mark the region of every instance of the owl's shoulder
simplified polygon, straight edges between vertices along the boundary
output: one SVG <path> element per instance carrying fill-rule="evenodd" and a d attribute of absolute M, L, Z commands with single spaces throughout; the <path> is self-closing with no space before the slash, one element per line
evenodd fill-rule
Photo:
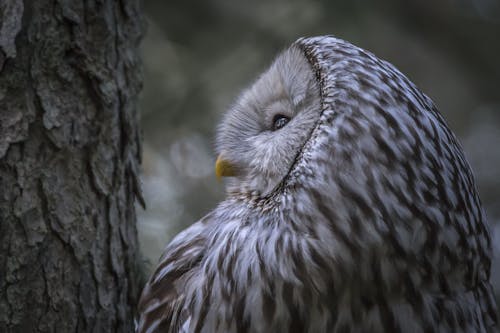
<path fill-rule="evenodd" d="M 144 288 L 138 306 L 139 316 L 137 326 L 137 332 L 142 332 L 153 327 L 167 331 L 182 331 L 189 322 L 190 316 L 187 310 L 186 287 L 196 274 L 206 251 L 206 236 L 211 224 L 211 216 L 210 214 L 180 233 L 171 241 L 165 249 L 156 269 Z"/>

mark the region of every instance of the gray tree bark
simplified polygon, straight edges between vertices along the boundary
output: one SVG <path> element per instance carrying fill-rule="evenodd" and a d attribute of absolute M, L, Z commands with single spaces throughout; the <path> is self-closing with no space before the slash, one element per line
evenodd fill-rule
<path fill-rule="evenodd" d="M 140 145 L 136 104 L 141 85 L 141 76 L 138 44 L 144 29 L 139 0 L 38 0 L 34 1 L 0 0 L 0 332 L 124 332 L 133 330 L 133 312 L 138 294 L 137 243 L 134 201 L 138 193 L 138 167 L 140 159 Z"/>

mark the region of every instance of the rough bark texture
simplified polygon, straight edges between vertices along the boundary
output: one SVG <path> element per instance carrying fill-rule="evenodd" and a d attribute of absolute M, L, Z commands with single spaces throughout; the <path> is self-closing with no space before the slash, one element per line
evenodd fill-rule
<path fill-rule="evenodd" d="M 2 0 L 0 4 L 0 332 L 121 332 L 132 331 L 133 310 L 138 292 L 136 261 L 137 245 L 134 204 L 138 189 L 138 166 L 140 158 L 140 148 L 136 102 L 141 85 L 141 77 L 138 45 L 143 29 L 139 0 L 103 1 L 45 0 L 30 1 Z"/>

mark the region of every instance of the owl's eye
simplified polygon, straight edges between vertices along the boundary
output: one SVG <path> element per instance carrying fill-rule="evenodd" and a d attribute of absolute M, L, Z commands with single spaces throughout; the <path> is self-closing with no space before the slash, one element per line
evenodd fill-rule
<path fill-rule="evenodd" d="M 275 131 L 280 129 L 286 125 L 290 120 L 290 118 L 284 115 L 278 114 L 274 116 L 273 121 L 272 130 Z"/>

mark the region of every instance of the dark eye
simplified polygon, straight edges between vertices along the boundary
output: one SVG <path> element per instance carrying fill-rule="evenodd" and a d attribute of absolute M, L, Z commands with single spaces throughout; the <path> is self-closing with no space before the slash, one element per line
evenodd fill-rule
<path fill-rule="evenodd" d="M 273 121 L 272 130 L 275 131 L 280 129 L 286 125 L 290 120 L 290 118 L 284 115 L 279 114 L 274 116 Z"/>

